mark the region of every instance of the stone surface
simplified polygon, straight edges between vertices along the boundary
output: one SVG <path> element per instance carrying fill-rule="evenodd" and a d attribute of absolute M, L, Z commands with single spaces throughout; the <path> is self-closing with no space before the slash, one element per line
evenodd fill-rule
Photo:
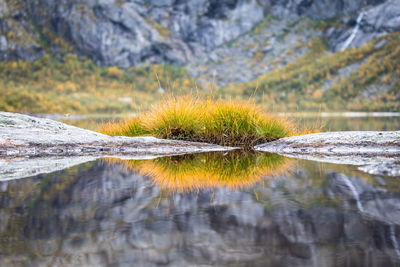
<path fill-rule="evenodd" d="M 332 52 L 338 52 L 346 46 L 348 48 L 361 47 L 367 42 L 390 33 L 400 30 L 400 0 L 386 1 L 277 1 L 265 5 L 266 13 L 264 21 L 250 31 L 222 46 L 216 48 L 209 55 L 192 60 L 186 67 L 190 74 L 203 84 L 214 84 L 221 86 L 250 81 L 264 74 L 281 68 L 302 56 L 310 50 L 307 45 L 313 41 L 313 37 L 317 37 L 327 41 L 328 46 Z M 321 86 L 320 91 L 324 92 L 331 88 L 332 84 L 337 83 L 339 78 L 345 78 L 358 69 L 367 59 L 348 66 L 344 66 Z M 379 84 L 371 84 L 371 88 L 363 88 L 361 98 L 377 98 L 372 91 L 379 95 L 386 92 L 390 86 Z M 323 30 L 316 29 L 315 24 L 327 18 L 334 18 L 336 19 L 321 22 L 331 26 Z M 381 40 L 375 46 L 378 51 L 384 48 L 387 40 Z M 360 16 L 361 20 L 357 27 L 357 21 Z M 250 95 L 254 92 L 250 91 L 246 93 Z"/>
<path fill-rule="evenodd" d="M 360 27 L 351 43 L 348 47 L 359 47 L 368 42 L 378 37 L 390 33 L 400 31 L 400 0 L 389 0 L 379 5 L 365 8 L 356 13 L 353 17 L 350 24 L 354 23 L 362 12 L 363 17 L 360 23 Z M 353 32 L 354 27 L 346 27 L 341 29 L 339 28 L 327 35 L 331 46 L 336 51 L 340 49 Z M 383 46 L 382 42 L 380 45 Z"/>
<path fill-rule="evenodd" d="M 188 64 L 186 68 L 190 74 L 203 84 L 208 84 L 222 86 L 253 80 L 262 74 L 267 73 L 280 68 L 302 56 L 309 50 L 306 44 L 311 42 L 314 35 L 322 35 L 310 27 L 310 20 L 303 20 L 296 23 L 292 20 L 274 18 L 271 16 L 266 19 L 254 29 L 237 39 L 215 49 L 207 56 L 197 58 Z"/>
<path fill-rule="evenodd" d="M 400 176 L 400 166 L 398 162 L 400 161 L 400 131 L 389 132 L 359 131 L 350 131 L 346 132 L 336 132 L 320 133 L 291 137 L 283 138 L 276 141 L 254 147 L 256 150 L 271 153 L 277 153 L 289 157 L 339 164 L 345 164 L 361 166 L 360 170 L 371 174 L 393 176 Z"/>
<path fill-rule="evenodd" d="M 376 131 L 347 131 L 345 132 L 333 132 L 319 133 L 283 138 L 273 142 L 256 146 L 255 149 L 259 151 L 274 153 L 295 154 L 312 154 L 338 156 L 367 155 L 372 156 L 381 155 L 385 155 L 389 156 L 394 155 L 400 156 L 400 131 L 384 131 L 380 132 Z"/>
<path fill-rule="evenodd" d="M 398 0 L 337 0 L 333 1 L 299 0 L 229 0 L 225 1 L 205 0 L 174 1 L 110 0 L 88 0 L 84 1 L 66 0 L 55 1 L 49 0 L 35 0 L 19 5 L 10 0 L 0 0 L 0 36 L 7 36 L 7 43 L 1 41 L 1 47 L 7 46 L 0 55 L 0 60 L 24 59 L 31 60 L 41 57 L 45 50 L 49 48 L 56 53 L 61 49 L 60 40 L 69 45 L 72 52 L 89 57 L 101 65 L 115 65 L 124 68 L 145 62 L 156 63 L 166 63 L 180 65 L 191 62 L 194 56 L 203 56 L 216 48 L 249 32 L 268 16 L 277 16 L 283 25 L 288 21 L 295 22 L 299 18 L 309 17 L 316 19 L 347 18 L 347 16 L 356 16 L 365 7 L 365 17 L 362 22 L 362 34 L 356 37 L 353 45 L 358 46 L 364 42 L 381 34 L 398 30 L 400 25 L 398 17 Z M 328 36 L 332 47 L 340 46 L 351 33 L 353 24 L 332 30 Z M 47 35 L 45 42 L 40 39 Z"/>
<path fill-rule="evenodd" d="M 362 7 L 369 6 L 373 6 L 381 3 L 386 0 L 341 0 L 339 1 L 323 0 L 264 0 L 262 2 L 268 10 L 278 17 L 303 16 L 310 16 L 316 19 L 322 19 L 333 18 L 347 15 L 357 13 Z"/>
<path fill-rule="evenodd" d="M 263 11 L 255 0 L 247 1 L 240 0 L 230 1 L 193 0 L 189 1 L 121 1 L 117 2 L 112 0 L 87 0 L 83 5 L 80 1 L 64 0 L 55 2 L 51 0 L 43 1 L 30 1 L 28 12 L 41 27 L 47 27 L 56 34 L 71 44 L 77 53 L 87 56 L 102 65 L 116 65 L 124 68 L 144 62 L 156 63 L 185 64 L 195 54 L 210 50 L 237 37 L 241 34 L 248 31 L 257 23 L 263 19 Z"/>
<path fill-rule="evenodd" d="M 0 112 L 0 157 L 42 156 L 49 155 L 57 156 L 90 155 L 111 155 L 120 154 L 138 155 L 142 156 L 147 155 L 163 155 L 189 153 L 212 151 L 220 151 L 231 150 L 231 148 L 208 144 L 169 140 L 164 140 L 151 137 L 112 137 L 95 132 L 68 125 L 48 119 L 40 118 L 14 113 Z"/>

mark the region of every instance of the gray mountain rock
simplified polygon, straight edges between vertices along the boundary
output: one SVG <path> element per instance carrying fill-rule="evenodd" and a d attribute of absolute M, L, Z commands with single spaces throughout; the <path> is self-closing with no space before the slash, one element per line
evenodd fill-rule
<path fill-rule="evenodd" d="M 210 51 L 223 44 L 233 40 L 248 32 L 270 14 L 285 20 L 307 16 L 317 19 L 326 19 L 347 16 L 357 16 L 361 9 L 368 7 L 361 27 L 363 34 L 355 38 L 354 45 L 358 45 L 381 34 L 398 30 L 400 26 L 398 17 L 399 7 L 398 0 L 355 0 L 316 1 L 310 0 L 226 0 L 222 1 L 210 0 L 191 0 L 187 1 L 167 0 L 142 1 L 138 0 L 89 0 L 85 1 L 69 0 L 54 1 L 50 0 L 18 1 L 0 0 L 0 60 L 24 59 L 31 60 L 41 57 L 45 50 L 59 51 L 61 45 L 54 38 L 58 38 L 69 44 L 73 52 L 90 58 L 100 65 L 115 65 L 124 68 L 145 62 L 156 63 L 166 63 L 180 65 L 188 63 L 194 56 L 198 56 Z M 337 29 L 330 32 L 330 42 L 332 47 L 338 47 L 351 33 L 352 25 L 343 29 Z"/>
<path fill-rule="evenodd" d="M 353 34 L 356 21 L 362 15 L 359 25 L 359 30 L 355 33 L 351 43 L 350 43 L 348 47 L 360 47 L 365 43 L 385 34 L 396 32 L 400 30 L 400 0 L 389 0 L 377 6 L 368 6 L 364 9 L 360 9 L 359 12 L 353 14 L 353 17 L 347 23 L 349 27 L 341 28 L 343 29 L 338 28 L 333 30 L 327 34 L 331 47 L 336 51 L 340 49 L 343 45 L 350 37 Z"/>
<path fill-rule="evenodd" d="M 338 1 L 322 0 L 263 0 L 265 1 L 260 1 L 263 5 L 266 11 L 270 12 L 279 17 L 282 18 L 305 16 L 310 16 L 317 19 L 325 19 L 349 15 L 356 13 L 363 7 L 371 5 L 378 5 L 386 0 L 342 0 Z"/>
<path fill-rule="evenodd" d="M 210 50 L 248 31 L 257 23 L 263 19 L 263 12 L 255 0 L 247 1 L 153 1 L 149 3 L 144 1 L 137 1 L 89 0 L 83 4 L 79 1 L 64 0 L 56 2 L 49 0 L 47 1 L 30 1 L 28 10 L 37 24 L 42 28 L 47 28 L 70 43 L 78 54 L 87 56 L 102 65 L 116 65 L 120 67 L 127 67 L 144 62 L 157 63 L 164 62 L 177 65 L 185 64 L 195 54 Z"/>

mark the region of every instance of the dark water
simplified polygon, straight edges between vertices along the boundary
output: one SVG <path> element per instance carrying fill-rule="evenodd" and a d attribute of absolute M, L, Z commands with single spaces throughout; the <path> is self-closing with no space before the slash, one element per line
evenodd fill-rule
<path fill-rule="evenodd" d="M 353 166 L 321 163 L 265 154 L 209 153 L 136 161 L 124 161 L 116 159 L 104 159 L 86 163 L 53 173 L 0 183 L 0 266 L 154 266 L 158 265 L 183 266 L 400 266 L 400 177 L 384 177 L 365 174 Z"/>

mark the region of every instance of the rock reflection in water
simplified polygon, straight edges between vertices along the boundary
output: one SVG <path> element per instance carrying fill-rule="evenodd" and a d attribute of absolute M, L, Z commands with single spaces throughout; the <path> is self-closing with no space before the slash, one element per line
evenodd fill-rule
<path fill-rule="evenodd" d="M 138 171 L 141 175 L 150 177 L 154 184 L 165 190 L 183 192 L 190 192 L 223 187 L 230 189 L 237 189 L 249 187 L 265 177 L 277 176 L 290 171 L 293 160 L 276 154 L 272 154 L 253 152 L 232 151 L 223 153 L 219 152 L 183 155 L 158 158 L 151 160 L 124 160 L 109 158 L 104 161 L 114 164 L 118 163 L 132 171 Z"/>
<path fill-rule="evenodd" d="M 51 174 L 0 183 L 0 266 L 151 266 L 155 265 L 190 266 L 206 265 L 233 266 L 395 266 L 399 264 L 398 252 L 400 232 L 400 194 L 385 187 L 386 178 L 379 178 L 376 184 L 358 172 L 336 172 L 311 162 L 294 167 L 292 171 L 245 188 L 219 186 L 194 192 L 189 191 L 164 194 L 165 190 L 153 184 L 153 180 L 121 165 L 96 161 Z M 347 185 L 350 181 L 352 189 Z"/>

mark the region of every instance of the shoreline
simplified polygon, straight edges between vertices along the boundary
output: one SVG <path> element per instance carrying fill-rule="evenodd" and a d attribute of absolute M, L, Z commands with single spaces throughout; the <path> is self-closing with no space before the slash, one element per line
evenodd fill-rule
<path fill-rule="evenodd" d="M 48 119 L 14 113 L 0 112 L 0 160 L 5 164 L 18 164 L 18 158 L 24 158 L 24 166 L 36 169 L 32 164 L 39 159 L 47 159 L 51 166 L 54 161 L 55 166 L 69 162 L 73 159 L 81 162 L 78 158 L 97 158 L 113 156 L 136 158 L 147 158 L 209 152 L 221 152 L 241 149 L 204 143 L 159 139 L 152 137 L 113 137 Z M 332 132 L 318 133 L 282 138 L 275 141 L 253 147 L 255 151 L 267 153 L 276 153 L 287 157 L 339 164 L 360 166 L 359 170 L 375 175 L 400 176 L 400 131 L 347 131 L 342 132 Z M 8 166 L 9 171 L 13 166 Z"/>

